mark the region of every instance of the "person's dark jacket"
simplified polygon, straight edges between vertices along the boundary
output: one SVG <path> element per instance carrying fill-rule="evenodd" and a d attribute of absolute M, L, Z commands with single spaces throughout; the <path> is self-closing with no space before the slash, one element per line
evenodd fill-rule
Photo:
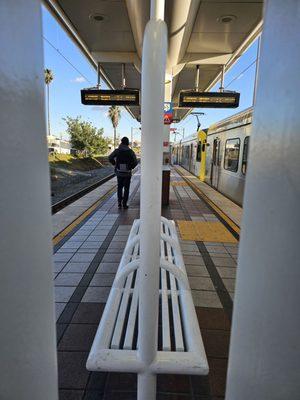
<path fill-rule="evenodd" d="M 126 164 L 127 168 L 127 175 L 131 175 L 131 170 L 135 168 L 138 164 L 136 156 L 133 150 L 128 147 L 127 145 L 121 144 L 120 144 L 118 148 L 113 151 L 109 156 L 109 162 L 113 165 L 115 166 L 115 171 L 117 175 L 126 175 L 126 172 L 120 172 L 120 165 L 122 165 Z"/>

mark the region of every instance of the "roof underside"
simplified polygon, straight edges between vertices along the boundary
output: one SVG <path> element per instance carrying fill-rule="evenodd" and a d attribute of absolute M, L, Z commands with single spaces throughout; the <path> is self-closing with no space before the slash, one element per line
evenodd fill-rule
<path fill-rule="evenodd" d="M 214 84 L 220 73 L 222 65 L 226 64 L 228 69 L 238 58 L 258 34 L 261 26 L 263 1 L 251 0 L 246 1 L 212 0 L 203 1 L 199 0 L 166 0 L 166 14 L 165 19 L 167 23 L 169 36 L 168 71 L 173 76 L 172 91 L 172 101 L 177 105 L 179 90 L 193 89 L 195 82 L 195 65 L 200 64 L 200 89 L 207 90 Z M 141 82 L 141 68 L 142 42 L 144 29 L 149 18 L 150 0 L 137 1 L 133 0 L 45 0 L 48 4 L 62 15 L 65 26 L 72 30 L 95 62 L 100 61 L 108 81 L 115 88 L 121 88 L 121 64 L 126 63 L 126 85 L 131 88 L 140 88 Z M 135 117 L 139 118 L 140 113 L 139 106 L 131 109 Z M 231 16 L 232 20 L 228 23 L 220 22 L 223 16 Z M 188 110 L 176 110 L 179 118 L 184 116 Z M 93 18 L 96 14 L 103 16 L 103 20 L 98 22 Z"/>

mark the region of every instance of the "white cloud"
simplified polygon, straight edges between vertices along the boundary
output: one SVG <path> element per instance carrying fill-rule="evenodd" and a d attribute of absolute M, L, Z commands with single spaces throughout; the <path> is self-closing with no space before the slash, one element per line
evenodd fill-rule
<path fill-rule="evenodd" d="M 76 83 L 81 83 L 86 82 L 86 79 L 84 77 L 80 76 L 79 76 L 74 79 L 70 81 Z"/>
<path fill-rule="evenodd" d="M 99 113 L 105 116 L 106 118 L 108 115 L 108 110 L 107 106 L 93 106 L 90 108 L 92 112 L 93 111 L 94 111 Z"/>

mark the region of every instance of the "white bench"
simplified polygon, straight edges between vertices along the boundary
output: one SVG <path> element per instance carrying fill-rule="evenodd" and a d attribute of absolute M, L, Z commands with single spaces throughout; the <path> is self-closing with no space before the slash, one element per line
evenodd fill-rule
<path fill-rule="evenodd" d="M 174 222 L 162 217 L 161 230 L 160 288 L 158 345 L 157 356 L 151 366 L 151 373 L 157 374 L 162 373 L 204 375 L 208 374 L 208 365 L 187 276 Z M 87 369 L 91 371 L 103 371 L 132 372 L 139 373 L 143 372 L 143 365 L 138 356 L 138 322 L 139 242 L 139 220 L 135 220 L 132 227 L 113 285 L 87 361 Z"/>

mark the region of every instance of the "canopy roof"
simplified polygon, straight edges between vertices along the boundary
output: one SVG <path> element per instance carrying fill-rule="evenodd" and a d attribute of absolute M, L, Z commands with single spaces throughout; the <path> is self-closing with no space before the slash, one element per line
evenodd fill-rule
<path fill-rule="evenodd" d="M 200 64 L 200 90 L 209 90 L 215 83 L 220 76 L 222 66 L 226 64 L 226 69 L 230 68 L 261 31 L 262 17 L 263 0 L 242 0 L 238 1 L 222 0 L 166 0 L 166 10 L 165 19 L 168 27 L 169 43 L 167 67 L 167 73 L 173 76 L 172 89 L 172 100 L 177 106 L 178 102 L 178 94 L 180 90 L 194 88 L 195 84 L 196 65 Z M 97 62 L 101 62 L 103 75 L 107 83 L 114 88 L 121 88 L 121 64 L 126 63 L 126 85 L 131 88 L 140 88 L 141 83 L 142 43 L 145 26 L 150 16 L 150 0 L 45 0 L 46 4 L 81 48 L 92 63 L 96 66 Z M 138 120 L 140 115 L 140 107 L 131 107 L 130 111 Z M 177 118 L 181 118 L 186 114 L 187 110 L 176 110 Z"/>

